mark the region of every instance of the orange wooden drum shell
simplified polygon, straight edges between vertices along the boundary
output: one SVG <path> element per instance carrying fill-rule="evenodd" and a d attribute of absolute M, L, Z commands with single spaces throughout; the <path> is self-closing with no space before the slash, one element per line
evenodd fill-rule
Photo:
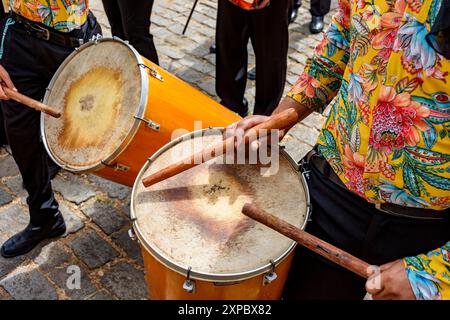
<path fill-rule="evenodd" d="M 197 280 L 195 280 L 196 290 L 194 293 L 189 293 L 183 289 L 183 284 L 187 277 L 168 268 L 157 260 L 141 245 L 142 253 L 144 261 L 145 275 L 149 291 L 149 298 L 153 300 L 279 300 L 281 296 L 288 274 L 291 265 L 295 250 L 294 250 L 276 267 L 277 279 L 267 285 L 263 285 L 263 280 L 264 274 L 248 279 L 236 284 L 224 285 L 218 285 L 213 282 Z"/>
<path fill-rule="evenodd" d="M 160 132 L 154 131 L 141 122 L 139 129 L 129 145 L 110 165 L 120 164 L 131 168 L 125 172 L 106 167 L 94 173 L 99 176 L 125 185 L 132 186 L 140 170 L 151 155 L 170 141 L 174 130 L 181 129 L 192 131 L 210 127 L 224 127 L 240 119 L 238 115 L 224 107 L 212 99 L 178 78 L 143 57 L 146 66 L 155 68 L 164 77 L 162 82 L 149 74 L 149 84 L 147 105 L 144 117 L 160 124 Z M 201 127 L 194 128 L 194 121 L 202 121 Z"/>

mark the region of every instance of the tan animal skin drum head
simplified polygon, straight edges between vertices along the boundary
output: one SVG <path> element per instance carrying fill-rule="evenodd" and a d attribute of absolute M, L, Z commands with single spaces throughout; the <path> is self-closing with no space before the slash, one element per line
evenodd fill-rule
<path fill-rule="evenodd" d="M 260 171 L 261 165 L 237 165 L 215 164 L 212 160 L 147 188 L 141 183 L 141 179 L 201 149 L 223 140 L 220 131 L 207 130 L 203 137 L 197 137 L 177 143 L 169 143 L 163 152 L 155 154 L 153 160 L 143 168 L 135 183 L 132 199 L 132 217 L 136 218 L 134 227 L 140 239 L 155 257 L 169 267 L 181 273 L 191 267 L 193 277 L 208 280 L 220 281 L 222 276 L 226 279 L 240 280 L 254 271 L 269 266 L 271 261 L 279 261 L 290 252 L 294 245 L 293 241 L 245 216 L 240 212 L 245 202 L 253 202 L 261 208 L 299 227 L 304 228 L 308 212 L 307 205 L 309 198 L 299 175 L 286 158 L 280 155 L 279 171 L 274 175 L 263 177 Z"/>
<path fill-rule="evenodd" d="M 62 113 L 62 117 L 58 119 L 43 115 L 43 136 L 50 155 L 62 167 L 75 171 L 85 171 L 99 165 L 117 151 L 118 147 L 128 138 L 137 120 L 133 117 L 139 112 L 142 89 L 141 69 L 135 51 L 127 44 L 118 40 L 107 39 L 94 44 L 87 45 L 71 56 L 60 68 L 52 80 L 50 91 L 46 97 L 46 103 L 58 109 Z"/>

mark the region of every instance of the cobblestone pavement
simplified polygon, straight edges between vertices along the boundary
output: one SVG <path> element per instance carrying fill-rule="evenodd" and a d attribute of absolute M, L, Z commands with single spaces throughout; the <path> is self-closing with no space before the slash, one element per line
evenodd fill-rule
<path fill-rule="evenodd" d="M 129 216 L 130 188 L 113 183 L 91 175 L 74 175 L 64 171 L 54 179 L 53 186 L 68 226 L 67 235 L 53 242 L 47 241 L 25 256 L 7 260 L 0 257 L 0 300 L 5 299 L 146 299 L 147 289 L 144 279 L 142 259 L 138 245 L 128 238 L 127 231 L 130 225 Z M 193 2 L 184 0 L 155 0 L 152 29 L 162 66 L 166 69 L 214 97 L 215 56 L 209 53 L 209 47 L 213 42 L 215 32 L 216 0 L 200 0 L 186 35 L 182 37 L 181 32 Z M 26 197 L 18 170 L 12 158 L 5 149 L 0 149 L 0 243 L 25 227 L 28 221 Z M 296 23 L 291 25 L 288 73 L 286 91 L 295 82 L 304 65 L 306 59 L 321 36 L 308 33 L 309 13 L 309 2 L 300 9 Z M 300 159 L 314 144 L 324 119 L 321 115 L 313 114 L 289 132 L 283 141 L 287 150 L 296 160 Z M 94 12 L 102 25 L 106 36 L 110 35 L 109 26 L 100 0 L 90 0 Z M 70 276 L 74 271 L 73 266 L 79 267 L 82 275 L 79 289 L 73 289 Z M 254 82 L 248 81 L 247 97 L 253 105 Z M 254 56 L 250 55 L 250 64 L 254 64 Z"/>

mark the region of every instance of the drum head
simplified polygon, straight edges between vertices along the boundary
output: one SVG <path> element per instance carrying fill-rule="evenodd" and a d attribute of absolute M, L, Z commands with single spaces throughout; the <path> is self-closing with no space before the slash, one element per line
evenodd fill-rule
<path fill-rule="evenodd" d="M 146 102 L 147 78 L 144 68 L 139 67 L 143 59 L 127 44 L 119 40 L 109 39 L 103 39 L 96 43 L 89 43 L 83 46 L 66 59 L 53 78 L 44 102 L 61 111 L 62 117 L 57 119 L 44 115 L 41 123 L 42 133 L 47 150 L 56 163 L 65 168 L 72 171 L 85 171 L 92 170 L 101 165 L 102 161 L 109 162 L 118 156 L 137 129 L 138 123 L 134 116 L 139 116 L 143 113 L 142 109 Z"/>
<path fill-rule="evenodd" d="M 300 176 L 284 156 L 280 156 L 279 171 L 273 176 L 261 176 L 261 165 L 237 165 L 215 164 L 212 160 L 145 189 L 140 179 L 190 155 L 203 147 L 222 141 L 221 130 L 206 130 L 203 137 L 188 135 L 188 139 L 172 142 L 155 154 L 147 165 L 142 170 L 134 186 L 132 200 L 132 217 L 136 218 L 134 227 L 144 246 L 160 261 L 174 270 L 185 274 L 190 266 L 192 277 L 205 280 L 218 281 L 242 280 L 270 270 L 270 261 L 279 262 L 295 247 L 293 241 L 255 221 L 243 215 L 241 211 L 245 202 L 253 202 L 261 208 L 303 229 L 306 222 L 308 197 Z"/>

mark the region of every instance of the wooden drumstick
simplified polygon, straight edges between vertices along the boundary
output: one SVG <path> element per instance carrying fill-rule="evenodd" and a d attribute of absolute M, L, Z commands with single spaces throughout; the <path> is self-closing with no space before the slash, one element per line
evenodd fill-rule
<path fill-rule="evenodd" d="M 218 157 L 226 153 L 226 150 L 234 149 L 235 145 L 235 137 L 231 137 L 211 147 L 205 149 L 183 160 L 173 164 L 155 173 L 144 178 L 142 181 L 145 187 L 148 187 L 154 184 L 174 176 L 213 158 Z M 295 125 L 298 121 L 298 113 L 292 108 L 291 108 L 272 116 L 266 121 L 252 128 L 254 131 L 244 134 L 244 143 L 249 143 L 260 136 L 260 131 L 263 130 L 268 131 L 274 129 L 285 129 Z"/>
<path fill-rule="evenodd" d="M 24 95 L 9 88 L 2 84 L 2 88 L 7 97 L 16 101 L 29 107 L 45 113 L 53 117 L 58 118 L 61 116 L 61 113 L 55 109 L 45 104 Z"/>
<path fill-rule="evenodd" d="M 293 240 L 305 247 L 335 263 L 359 275 L 364 278 L 368 278 L 372 269 L 370 265 L 362 260 L 316 237 L 306 232 L 259 208 L 253 204 L 247 202 L 242 209 L 242 213 L 251 218 L 263 224 Z"/>

